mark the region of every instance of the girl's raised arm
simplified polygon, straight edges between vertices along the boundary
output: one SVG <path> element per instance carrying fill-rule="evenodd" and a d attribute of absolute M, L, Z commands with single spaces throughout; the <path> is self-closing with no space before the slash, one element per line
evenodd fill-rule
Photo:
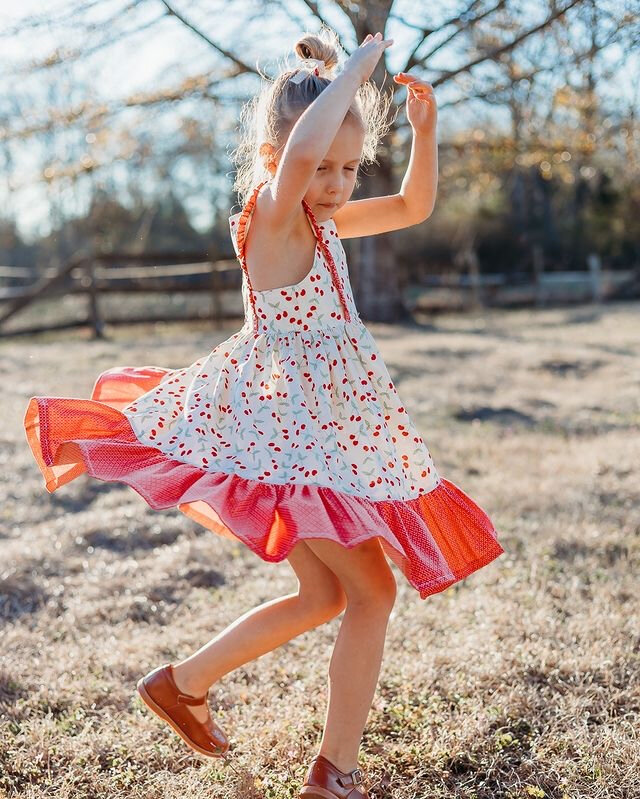
<path fill-rule="evenodd" d="M 393 40 L 384 40 L 378 32 L 374 37 L 369 34 L 357 50 L 347 59 L 343 70 L 304 111 L 293 126 L 278 164 L 271 190 L 270 200 L 262 206 L 274 227 L 290 227 L 317 168 L 331 145 L 360 85 L 369 78 L 384 50 L 392 44 Z"/>

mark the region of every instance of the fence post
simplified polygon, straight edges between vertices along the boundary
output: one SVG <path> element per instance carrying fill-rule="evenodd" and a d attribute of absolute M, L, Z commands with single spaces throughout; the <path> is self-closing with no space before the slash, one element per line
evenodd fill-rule
<path fill-rule="evenodd" d="M 94 332 L 93 339 L 104 339 L 104 323 L 100 315 L 98 301 L 95 271 L 95 261 L 93 257 L 90 257 L 85 264 L 85 282 L 87 286 L 89 301 L 89 319 L 86 321 L 90 322 Z"/>
<path fill-rule="evenodd" d="M 599 304 L 602 300 L 602 280 L 601 257 L 596 253 L 590 253 L 587 257 L 587 262 L 591 278 L 592 294 L 592 301 Z"/>
<path fill-rule="evenodd" d="M 472 292 L 472 305 L 476 308 L 481 308 L 484 304 L 484 300 L 481 283 L 479 261 L 475 248 L 471 245 L 465 252 L 465 259 L 468 267 Z"/>
<path fill-rule="evenodd" d="M 211 292 L 211 298 L 212 318 L 216 329 L 222 328 L 222 316 L 221 277 L 219 270 L 217 270 L 215 262 L 210 262 L 211 276 L 211 282 L 210 286 Z"/>
<path fill-rule="evenodd" d="M 535 287 L 535 303 L 536 307 L 540 307 L 543 303 L 543 287 L 544 265 L 544 256 L 542 248 L 539 244 L 534 244 L 532 251 L 532 258 Z"/>

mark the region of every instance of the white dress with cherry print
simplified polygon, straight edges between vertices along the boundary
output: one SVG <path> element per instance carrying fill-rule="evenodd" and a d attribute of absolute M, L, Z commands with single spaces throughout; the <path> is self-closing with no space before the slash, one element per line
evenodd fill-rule
<path fill-rule="evenodd" d="M 265 290 L 253 290 L 246 266 L 244 240 L 261 183 L 243 209 L 229 218 L 232 241 L 243 269 L 242 292 L 245 314 L 243 327 L 189 366 L 181 369 L 117 366 L 98 375 L 90 399 L 31 397 L 24 417 L 26 435 L 50 492 L 84 472 L 98 479 L 129 484 L 155 509 L 175 507 L 213 532 L 241 541 L 265 561 L 282 561 L 299 539 L 322 538 L 350 547 L 377 536 L 384 551 L 423 598 L 444 589 L 495 559 L 504 552 L 488 515 L 455 484 L 438 475 L 427 446 L 404 407 L 373 338 L 359 316 L 352 293 L 344 250 L 332 219 L 319 225 L 306 201 L 302 203 L 318 242 L 310 272 L 296 284 Z"/>

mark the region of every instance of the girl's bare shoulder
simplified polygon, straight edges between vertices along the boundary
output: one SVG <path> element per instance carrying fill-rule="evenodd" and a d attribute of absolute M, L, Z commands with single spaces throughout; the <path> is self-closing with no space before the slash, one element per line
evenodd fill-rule
<path fill-rule="evenodd" d="M 257 196 L 251 220 L 246 232 L 245 244 L 246 262 L 255 290 L 264 290 L 297 282 L 307 274 L 315 253 L 316 241 L 312 228 L 305 218 L 305 211 L 301 203 L 299 210 L 299 218 L 290 222 L 287 226 L 275 223 L 270 215 L 273 199 L 265 185 Z M 277 254 L 286 252 L 287 258 L 279 258 Z"/>
<path fill-rule="evenodd" d="M 265 246 L 286 242 L 293 237 L 302 229 L 305 223 L 304 217 L 305 213 L 301 203 L 297 212 L 282 220 L 276 210 L 276 206 L 272 191 L 272 184 L 268 183 L 260 189 L 256 199 L 252 221 L 252 226 L 255 226 L 254 234 L 258 236 Z"/>

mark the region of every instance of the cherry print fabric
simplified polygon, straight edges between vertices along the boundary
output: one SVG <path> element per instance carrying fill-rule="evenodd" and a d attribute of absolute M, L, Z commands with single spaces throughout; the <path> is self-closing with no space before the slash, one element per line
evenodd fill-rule
<path fill-rule="evenodd" d="M 244 259 L 244 244 L 259 186 L 243 210 L 229 218 L 232 241 L 243 267 L 242 290 L 245 318 L 243 327 L 186 368 L 117 366 L 98 375 L 89 398 L 31 397 L 24 418 L 26 436 L 50 493 L 84 472 L 97 479 L 128 484 L 155 510 L 175 507 L 211 531 L 242 542 L 265 561 L 282 561 L 300 539 L 325 538 L 349 548 L 376 536 L 382 548 L 424 600 L 492 561 L 504 552 L 488 515 L 456 485 L 438 474 L 428 448 L 406 410 L 372 336 L 360 319 L 351 290 L 345 254 L 333 220 L 318 224 L 306 203 L 305 210 L 318 240 L 311 270 L 298 283 L 260 291 L 253 290 Z"/>

